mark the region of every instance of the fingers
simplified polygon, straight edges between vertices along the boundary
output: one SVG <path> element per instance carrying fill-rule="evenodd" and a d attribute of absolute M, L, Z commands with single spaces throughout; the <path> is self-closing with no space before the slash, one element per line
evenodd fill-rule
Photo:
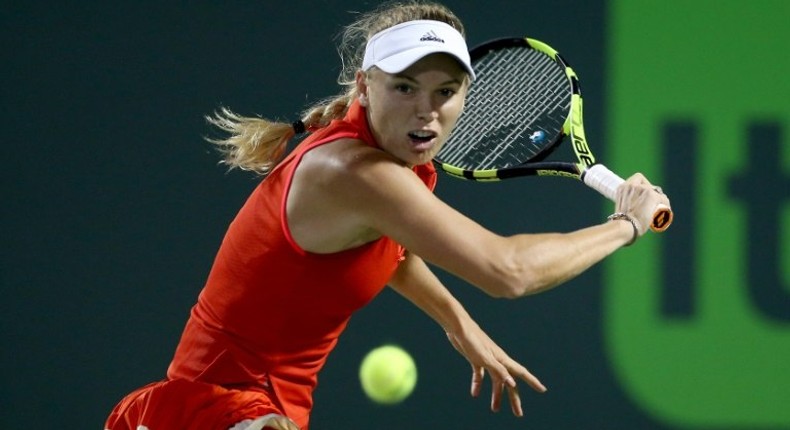
<path fill-rule="evenodd" d="M 546 392 L 547 388 L 539 381 L 537 377 L 528 372 L 527 373 L 528 376 L 522 378 L 525 382 L 537 392 L 542 393 Z"/>
<path fill-rule="evenodd" d="M 650 188 L 656 194 L 662 196 L 668 203 L 668 199 L 662 188 L 660 186 L 654 185 L 641 173 L 635 173 L 626 181 L 629 185 L 638 186 L 646 191 Z"/>
<path fill-rule="evenodd" d="M 521 400 L 517 386 L 512 387 L 507 387 L 510 402 L 511 410 L 514 415 L 518 417 L 522 417 L 524 415 L 521 403 Z"/>
<path fill-rule="evenodd" d="M 500 382 L 501 383 L 495 383 L 493 388 L 491 402 L 491 408 L 492 412 L 497 412 L 501 409 L 502 397 L 504 391 L 507 391 L 510 407 L 513 414 L 518 417 L 523 417 L 524 414 L 520 396 L 517 385 L 504 384 Z"/>
<path fill-rule="evenodd" d="M 660 204 L 662 204 L 668 207 L 670 206 L 670 204 L 668 196 L 664 193 L 662 188 L 658 186 L 654 186 L 654 190 L 660 197 Z"/>
<path fill-rule="evenodd" d="M 491 370 L 492 380 L 491 411 L 498 412 L 501 408 L 503 393 L 507 392 L 508 397 L 511 410 L 514 415 L 518 417 L 523 417 L 523 409 L 517 383 L 515 378 L 521 379 L 529 385 L 537 392 L 546 392 L 547 388 L 530 372 L 523 366 L 508 357 L 503 360 L 506 364 L 499 362 L 500 371 L 495 375 Z M 478 388 L 482 381 L 480 380 L 478 384 Z"/>
<path fill-rule="evenodd" d="M 485 374 L 485 369 L 482 367 L 477 367 L 473 366 L 472 379 L 470 392 L 472 397 L 478 397 L 481 391 Z"/>
<path fill-rule="evenodd" d="M 475 324 L 467 327 L 468 331 L 459 333 L 453 333 L 447 332 L 447 336 L 454 348 L 466 358 L 472 367 L 472 375 L 470 389 L 471 396 L 476 398 L 480 395 L 486 374 L 491 377 L 492 390 L 490 407 L 493 412 L 498 412 L 502 404 L 503 394 L 507 391 L 510 407 L 514 414 L 519 417 L 523 415 L 521 400 L 516 381 L 519 379 L 525 382 L 538 392 L 546 392 L 546 387 L 523 366 L 511 358 L 498 346 Z"/>
<path fill-rule="evenodd" d="M 499 412 L 501 404 L 502 393 L 504 389 L 504 385 L 500 382 L 492 382 L 492 390 L 491 403 L 490 408 L 492 412 Z"/>
<path fill-rule="evenodd" d="M 508 375 L 514 375 L 509 379 L 513 380 L 513 377 L 517 378 L 525 382 L 536 391 L 542 393 L 547 391 L 547 389 L 535 375 L 528 371 L 525 367 L 511 359 L 509 367 Z M 515 381 L 513 381 L 512 387 L 515 387 Z"/>
<path fill-rule="evenodd" d="M 498 412 L 501 407 L 502 394 L 506 386 L 509 391 L 511 408 L 517 416 L 522 416 L 523 412 L 521 408 L 520 399 L 518 396 L 515 382 L 512 377 L 508 374 L 506 379 L 492 378 L 492 390 L 491 403 L 490 407 L 492 412 Z M 472 397 L 478 397 L 481 391 L 486 370 L 482 367 L 473 368 L 471 391 Z M 516 397 L 515 400 L 510 392 L 515 390 Z"/>
<path fill-rule="evenodd" d="M 637 226 L 639 236 L 644 235 L 652 223 L 653 218 L 658 209 L 663 206 L 670 207 L 669 199 L 660 186 L 653 185 L 645 176 L 640 173 L 634 173 L 618 190 L 616 205 L 616 211 L 624 213 L 630 216 L 635 222 Z"/>

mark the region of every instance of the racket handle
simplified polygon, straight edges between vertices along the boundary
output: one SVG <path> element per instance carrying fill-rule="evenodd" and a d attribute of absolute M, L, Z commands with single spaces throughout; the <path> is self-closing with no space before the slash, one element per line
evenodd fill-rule
<path fill-rule="evenodd" d="M 616 201 L 616 196 L 617 188 L 626 181 L 602 164 L 595 164 L 584 172 L 583 180 L 586 184 L 600 193 L 612 201 Z M 673 212 L 667 205 L 659 204 L 654 212 L 650 228 L 653 232 L 663 232 L 671 225 L 673 218 Z"/>

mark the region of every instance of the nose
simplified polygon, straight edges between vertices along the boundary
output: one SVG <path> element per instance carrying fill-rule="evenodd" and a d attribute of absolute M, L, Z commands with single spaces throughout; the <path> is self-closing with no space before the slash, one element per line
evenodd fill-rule
<path fill-rule="evenodd" d="M 415 107 L 417 116 L 420 120 L 427 123 L 432 121 L 438 117 L 438 111 L 434 105 L 432 98 L 428 94 L 419 97 Z"/>

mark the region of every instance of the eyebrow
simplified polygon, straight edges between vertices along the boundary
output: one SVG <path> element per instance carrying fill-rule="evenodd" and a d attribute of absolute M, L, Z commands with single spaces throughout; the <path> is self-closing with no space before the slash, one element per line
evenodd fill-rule
<path fill-rule="evenodd" d="M 417 80 L 410 76 L 403 73 L 397 73 L 393 75 L 397 78 L 400 78 L 405 79 L 416 84 L 420 84 Z M 462 82 L 455 78 L 451 78 L 451 79 L 439 84 L 439 86 L 443 86 L 447 85 L 452 84 L 462 85 Z"/>

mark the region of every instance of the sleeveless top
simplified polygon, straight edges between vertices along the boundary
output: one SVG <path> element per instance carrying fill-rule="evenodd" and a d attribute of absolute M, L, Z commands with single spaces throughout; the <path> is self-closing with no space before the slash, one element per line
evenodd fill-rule
<path fill-rule="evenodd" d="M 332 121 L 327 127 L 317 130 L 301 143 L 257 186 L 230 225 L 217 254 L 206 284 L 193 308 L 168 371 L 168 378 L 206 382 L 230 388 L 261 390 L 269 393 L 289 417 L 302 426 L 306 426 L 312 406 L 312 393 L 317 383 L 317 376 L 353 312 L 366 304 L 383 289 L 404 256 L 404 249 L 386 236 L 355 248 L 331 254 L 310 253 L 300 248 L 292 238 L 286 218 L 286 200 L 294 172 L 304 154 L 314 148 L 344 138 L 357 139 L 374 147 L 378 147 L 368 127 L 364 109 L 355 100 L 343 119 Z M 432 163 L 412 168 L 429 189 L 434 190 L 437 173 Z"/>

